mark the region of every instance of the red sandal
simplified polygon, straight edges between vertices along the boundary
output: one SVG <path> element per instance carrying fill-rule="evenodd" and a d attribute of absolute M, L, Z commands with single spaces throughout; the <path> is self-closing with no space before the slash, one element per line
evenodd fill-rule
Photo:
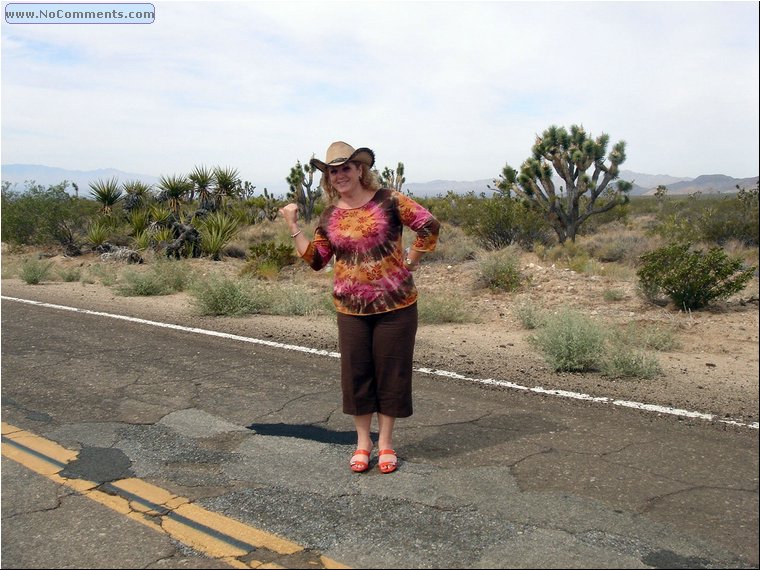
<path fill-rule="evenodd" d="M 369 463 L 370 459 L 371 451 L 363 449 L 357 449 L 351 458 L 350 462 L 350 466 L 351 470 L 357 473 L 361 473 L 367 471 L 369 467 Z M 366 461 L 363 461 L 357 458 L 366 456 Z"/>
<path fill-rule="evenodd" d="M 392 449 L 383 449 L 379 450 L 378 459 L 378 467 L 382 473 L 390 473 L 394 472 L 397 468 L 398 462 L 396 452 Z M 385 455 L 393 455 L 392 459 L 389 461 L 382 461 L 381 458 Z"/>

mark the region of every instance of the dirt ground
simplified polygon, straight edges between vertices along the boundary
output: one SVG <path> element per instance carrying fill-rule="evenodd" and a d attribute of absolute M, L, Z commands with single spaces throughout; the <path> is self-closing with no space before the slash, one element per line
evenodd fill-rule
<path fill-rule="evenodd" d="M 631 281 L 582 274 L 541 262 L 531 254 L 524 254 L 521 270 L 530 282 L 516 293 L 494 293 L 476 286 L 476 261 L 454 265 L 438 262 L 425 262 L 415 276 L 421 297 L 456 294 L 465 301 L 476 323 L 421 325 L 418 333 L 415 366 L 453 372 L 472 378 L 489 378 L 531 387 L 562 390 L 695 411 L 743 423 L 758 422 L 758 283 L 757 276 L 741 293 L 706 310 L 686 312 L 645 302 L 636 292 Z M 11 269 L 22 257 L 4 250 L 2 257 L 3 271 L 2 296 L 30 299 L 206 328 L 316 348 L 337 351 L 337 333 L 333 316 L 288 317 L 259 315 L 240 317 L 202 317 L 195 312 L 189 293 L 152 297 L 127 297 L 118 295 L 114 289 L 97 283 L 46 281 L 38 285 L 26 285 Z M 664 373 L 653 379 L 612 379 L 597 373 L 555 373 L 527 339 L 537 331 L 526 330 L 515 312 L 522 303 L 551 312 L 566 307 L 580 310 L 608 326 L 631 323 L 647 327 L 661 327 L 672 332 L 678 347 L 668 352 L 654 353 Z M 330 275 L 313 273 L 300 262 L 281 277 L 326 291 L 330 285 Z M 191 260 L 194 270 L 235 274 L 242 268 L 242 260 L 228 259 L 222 262 Z M 72 258 L 51 257 L 58 266 L 87 268 L 101 262 L 95 255 Z M 616 290 L 615 300 L 605 300 L 605 291 Z M 118 263 L 119 272 L 128 266 Z"/>

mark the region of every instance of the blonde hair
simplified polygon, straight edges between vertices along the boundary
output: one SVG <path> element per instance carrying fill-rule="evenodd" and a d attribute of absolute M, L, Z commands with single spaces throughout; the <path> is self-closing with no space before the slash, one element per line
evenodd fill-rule
<path fill-rule="evenodd" d="M 373 191 L 379 190 L 381 185 L 375 172 L 365 163 L 357 161 L 350 162 L 361 169 L 361 173 L 359 181 L 363 188 Z M 331 184 L 329 178 L 329 171 L 324 171 L 319 185 L 323 189 L 325 199 L 329 205 L 338 200 L 338 193 Z"/>

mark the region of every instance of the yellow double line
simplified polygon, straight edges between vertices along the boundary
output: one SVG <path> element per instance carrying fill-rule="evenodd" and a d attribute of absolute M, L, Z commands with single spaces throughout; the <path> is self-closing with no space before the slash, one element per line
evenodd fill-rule
<path fill-rule="evenodd" d="M 58 474 L 68 463 L 76 459 L 78 453 L 34 434 L 2 422 L 2 455 L 7 457 L 59 484 L 66 485 L 82 495 L 193 548 L 210 557 L 221 560 L 236 568 L 281 568 L 290 567 L 313 568 L 350 568 L 331 559 L 308 550 L 295 543 L 193 504 L 190 500 L 136 478 L 130 478 L 102 484 L 87 480 L 62 477 Z"/>

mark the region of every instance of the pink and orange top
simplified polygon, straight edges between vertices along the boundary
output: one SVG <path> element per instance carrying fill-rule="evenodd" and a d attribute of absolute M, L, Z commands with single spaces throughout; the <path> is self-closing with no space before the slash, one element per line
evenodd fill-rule
<path fill-rule="evenodd" d="M 371 315 L 408 307 L 417 301 L 417 290 L 411 273 L 405 264 L 402 246 L 402 230 L 405 225 L 417 234 L 411 248 L 428 253 L 436 248 L 440 225 L 429 211 L 409 197 L 394 190 L 380 189 L 370 201 L 358 208 L 344 209 L 331 205 L 321 214 L 313 239 L 301 257 L 315 270 L 323 269 L 334 255 L 334 276 L 333 299 L 337 312 L 352 315 Z"/>

